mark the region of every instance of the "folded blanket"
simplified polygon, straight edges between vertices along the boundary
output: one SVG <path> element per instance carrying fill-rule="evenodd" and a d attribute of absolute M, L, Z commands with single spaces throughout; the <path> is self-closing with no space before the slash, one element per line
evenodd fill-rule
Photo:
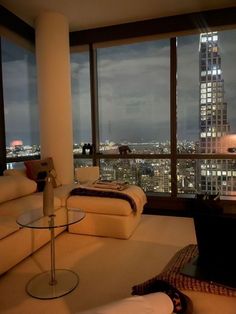
<path fill-rule="evenodd" d="M 74 189 L 70 192 L 71 197 L 72 196 L 78 195 L 81 196 L 85 196 L 104 197 L 111 198 L 122 199 L 128 201 L 132 209 L 132 210 L 136 212 L 137 210 L 136 202 L 134 201 L 133 197 L 124 192 L 111 190 L 104 190 L 94 188 L 84 187 L 79 187 Z"/>

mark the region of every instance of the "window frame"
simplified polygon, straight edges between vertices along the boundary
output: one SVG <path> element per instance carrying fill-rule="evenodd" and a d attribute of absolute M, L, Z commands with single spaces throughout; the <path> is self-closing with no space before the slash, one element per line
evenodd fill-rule
<path fill-rule="evenodd" d="M 151 159 L 155 158 L 162 159 L 171 159 L 171 176 L 176 179 L 176 163 L 177 159 L 235 159 L 235 156 L 227 154 L 207 155 L 209 154 L 196 154 L 192 155 L 186 154 L 178 154 L 177 150 L 176 131 L 177 127 L 176 116 L 176 36 L 180 36 L 188 34 L 199 34 L 205 31 L 231 29 L 236 28 L 236 6 L 234 7 L 200 12 L 136 22 L 129 23 L 86 30 L 70 32 L 70 44 L 71 50 L 77 46 L 89 45 L 90 65 L 91 94 L 92 114 L 92 138 L 95 149 L 92 156 L 73 155 L 76 158 L 92 158 L 94 165 L 98 165 L 100 158 L 105 158 L 98 153 L 98 112 L 96 66 L 96 54 L 95 45 L 99 43 L 108 43 L 109 41 L 130 40 L 137 39 L 148 40 L 148 37 L 154 35 L 160 38 L 169 38 L 171 42 L 171 56 L 170 60 L 171 64 L 171 134 L 171 154 L 145 155 L 133 154 L 124 158 L 138 158 Z M 1 16 L 4 17 L 2 24 L 6 27 L 34 45 L 35 38 L 34 29 L 5 8 L 0 5 Z M 150 192 L 149 199 L 149 208 L 156 208 L 157 200 L 160 207 L 164 209 L 164 213 L 167 214 L 169 209 L 174 211 L 177 216 L 185 207 L 185 200 L 177 198 L 177 190 L 175 180 L 172 179 L 172 194 L 170 198 L 157 197 Z M 4 124 L 1 123 L 0 132 L 0 150 L 1 154 L 0 165 L 0 169 L 1 173 L 5 169 L 7 160 L 4 154 L 6 150 L 5 143 L 5 131 Z M 4 121 L 4 110 L 2 84 L 2 78 L 0 73 L 0 119 Z M 119 155 L 106 155 L 106 158 L 111 159 L 123 158 Z M 18 158 L 13 161 L 22 161 L 22 158 Z M 187 211 L 185 215 L 190 214 Z"/>
<path fill-rule="evenodd" d="M 170 45 L 170 137 L 171 149 L 170 153 L 164 154 L 131 154 L 126 156 L 122 156 L 118 154 L 107 154 L 104 156 L 99 153 L 99 133 L 98 98 L 97 99 L 98 91 L 98 87 L 96 67 L 97 62 L 96 57 L 96 50 L 99 45 L 97 44 L 89 44 L 90 62 L 90 74 L 91 96 L 92 116 L 93 138 L 93 144 L 95 148 L 92 157 L 94 165 L 99 165 L 99 160 L 102 159 L 141 159 L 171 159 L 171 199 L 175 200 L 181 198 L 178 193 L 177 188 L 177 160 L 182 159 L 198 160 L 199 159 L 235 159 L 235 156 L 228 154 L 196 154 L 178 153 L 177 148 L 177 97 L 176 93 L 177 85 L 177 37 L 169 37 Z M 75 154 L 74 157 L 79 159 L 82 158 L 87 158 L 79 154 Z M 193 33 L 200 35 L 200 31 Z M 102 47 L 106 46 L 106 43 L 102 43 Z M 110 41 L 107 46 L 111 45 Z M 156 196 L 159 198 L 162 196 Z M 91 156 L 87 157 L 91 158 Z"/>

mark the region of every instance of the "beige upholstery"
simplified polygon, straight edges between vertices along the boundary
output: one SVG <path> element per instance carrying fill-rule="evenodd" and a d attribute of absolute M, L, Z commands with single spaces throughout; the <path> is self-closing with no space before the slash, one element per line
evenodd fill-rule
<path fill-rule="evenodd" d="M 134 231 L 140 220 L 142 211 L 146 201 L 146 195 L 140 187 L 136 186 L 131 186 L 124 190 L 127 194 L 133 197 L 137 207 L 137 211 L 134 211 L 131 207 L 128 201 L 121 199 L 116 199 L 107 197 L 81 196 L 70 196 L 67 201 L 67 208 L 77 208 L 87 212 L 84 220 L 78 223 L 69 226 L 69 232 L 73 233 L 84 234 L 99 236 L 113 237 L 115 238 L 128 239 Z"/>
<path fill-rule="evenodd" d="M 43 200 L 42 193 L 38 192 L 39 193 L 34 193 L 23 197 L 19 197 L 18 199 L 11 200 L 7 202 L 4 202 L 0 204 L 0 216 L 10 216 L 14 218 L 12 219 L 15 219 L 20 215 L 24 213 L 33 209 L 41 209 L 42 211 L 43 204 Z M 54 208 L 55 210 L 61 207 L 61 202 L 59 198 L 55 197 L 54 200 Z"/>
<path fill-rule="evenodd" d="M 48 230 L 44 229 L 41 230 L 37 229 L 21 228 L 18 226 L 16 230 L 10 234 L 9 234 L 0 240 L 0 250 L 2 254 L 0 261 L 0 275 L 2 274 L 31 254 L 42 246 L 50 240 L 50 234 Z M 62 232 L 66 228 L 55 228 L 55 236 Z M 63 215 L 66 209 L 61 208 L 57 210 L 59 215 Z"/>
<path fill-rule="evenodd" d="M 16 223 L 12 216 L 0 216 L 0 240 L 4 238 L 18 230 L 19 230 L 19 226 Z"/>
<path fill-rule="evenodd" d="M 28 211 L 35 210 L 42 211 L 42 206 L 43 202 L 42 193 L 32 193 L 32 194 L 17 198 L 6 202 L 0 203 L 0 250 L 1 254 L 0 265 L 0 274 L 2 274 L 39 248 L 50 240 L 50 234 L 48 230 L 41 230 L 25 228 L 21 228 L 16 222 L 17 217 Z M 61 202 L 59 198 L 55 197 L 54 200 L 54 207 L 57 212 L 57 215 L 61 216 L 65 215 L 66 211 L 65 207 L 61 207 Z M 62 232 L 66 228 L 59 228 L 54 230 L 56 235 Z"/>
<path fill-rule="evenodd" d="M 111 215 L 127 216 L 131 214 L 132 210 L 129 203 L 127 201 L 120 199 L 103 198 L 99 197 L 83 196 L 72 196 L 68 199 L 67 203 L 67 207 L 70 208 L 80 208 L 84 211 L 88 213 L 95 213 Z"/>
<path fill-rule="evenodd" d="M 1 254 L 0 263 L 0 275 L 5 272 L 31 254 L 50 240 L 50 233 L 48 229 L 36 229 L 22 228 L 16 223 L 16 219 L 22 214 L 28 211 L 42 211 L 43 205 L 43 193 L 34 193 L 36 186 L 35 182 L 17 173 L 13 176 L 13 171 L 10 171 L 0 178 L 0 188 L 2 189 L 0 207 L 0 250 Z M 54 189 L 54 208 L 57 214 L 59 220 L 67 218 L 67 210 L 65 207 L 65 203 L 71 189 L 75 187 L 75 185 L 69 185 L 67 186 L 62 186 Z M 62 232 L 66 228 L 55 228 L 55 236 Z M 12 176 L 8 176 L 10 172 Z"/>
<path fill-rule="evenodd" d="M 100 174 L 99 167 L 97 166 L 93 166 L 89 167 L 85 167 L 77 168 L 75 170 L 75 179 L 81 184 L 87 184 L 95 181 L 99 179 Z"/>
<path fill-rule="evenodd" d="M 0 203 L 5 202 L 9 200 L 15 199 L 35 192 L 37 188 L 35 181 L 29 179 L 23 176 L 0 176 L 0 192 L 1 190 L 0 197 Z"/>
<path fill-rule="evenodd" d="M 137 226 L 139 222 L 141 217 L 141 213 L 135 214 L 131 214 L 127 216 L 112 215 L 108 215 L 92 213 L 86 213 L 85 218 L 80 222 L 69 226 L 69 232 L 79 234 L 84 234 L 96 236 L 112 237 L 113 238 L 128 239 L 132 234 Z"/>
<path fill-rule="evenodd" d="M 71 183 L 73 184 L 69 184 L 63 185 L 54 189 L 54 196 L 60 199 L 61 203 L 61 206 L 66 206 L 66 202 L 68 197 L 69 197 L 70 191 L 78 186 L 77 184 Z"/>

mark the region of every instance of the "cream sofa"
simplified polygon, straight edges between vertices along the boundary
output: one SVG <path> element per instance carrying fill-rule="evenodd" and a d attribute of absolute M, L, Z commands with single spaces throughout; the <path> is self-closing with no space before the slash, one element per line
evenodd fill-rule
<path fill-rule="evenodd" d="M 0 250 L 3 254 L 3 258 L 0 259 L 0 275 L 8 270 L 41 247 L 50 240 L 50 232 L 46 229 L 32 229 L 19 226 L 16 221 L 19 216 L 24 213 L 32 210 L 42 212 L 43 204 L 43 192 L 36 192 L 37 186 L 36 182 L 27 178 L 25 169 L 17 170 L 12 169 L 4 171 L 4 176 L 0 176 Z M 137 206 L 136 212 L 134 212 L 129 204 L 126 200 L 84 196 L 69 196 L 71 190 L 79 186 L 77 183 L 69 185 L 64 185 L 54 188 L 54 209 L 60 217 L 65 216 L 67 208 L 72 209 L 82 209 L 86 214 L 85 218 L 80 223 L 69 226 L 68 231 L 75 234 L 84 234 L 98 236 L 113 237 L 123 239 L 127 239 L 132 235 L 140 220 L 144 205 L 146 202 L 146 196 L 142 189 L 136 186 L 130 186 L 127 190 L 127 194 L 133 197 Z M 55 235 L 57 235 L 65 230 L 65 228 L 55 228 Z"/>
<path fill-rule="evenodd" d="M 43 192 L 36 192 L 37 186 L 35 181 L 29 179 L 24 175 L 0 176 L 0 250 L 1 254 L 0 265 L 0 274 L 2 274 L 38 249 L 50 240 L 50 232 L 46 229 L 38 229 L 22 228 L 16 223 L 16 219 L 22 214 L 30 210 L 42 211 L 43 203 Z M 70 191 L 75 185 L 66 185 L 54 189 L 54 208 L 58 215 L 65 215 L 65 207 L 66 199 Z M 65 228 L 55 228 L 55 236 L 62 232 L 63 232 Z"/>

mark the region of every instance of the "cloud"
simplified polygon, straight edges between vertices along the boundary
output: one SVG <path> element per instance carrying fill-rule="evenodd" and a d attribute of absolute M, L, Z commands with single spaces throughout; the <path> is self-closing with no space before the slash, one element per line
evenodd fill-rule
<path fill-rule="evenodd" d="M 148 47 L 148 42 L 142 45 L 150 48 L 146 50 L 147 54 L 143 53 L 142 49 L 131 49 L 127 50 L 127 46 L 122 48 L 127 52 L 123 55 L 121 47 L 110 49 L 110 54 L 106 53 L 105 55 L 98 53 L 98 71 L 99 93 L 100 122 L 103 126 L 103 137 L 106 137 L 106 131 L 117 139 L 118 133 L 122 138 L 122 129 L 124 138 L 128 136 L 133 137 L 147 137 L 146 134 L 154 139 L 158 137 L 156 130 L 158 127 L 152 127 L 164 122 L 170 125 L 169 116 L 169 75 L 170 71 L 169 64 L 169 46 L 158 48 L 159 43 L 157 41 L 156 46 L 153 42 Z M 130 132 L 134 125 L 137 131 Z M 105 125 L 107 120 L 110 120 L 106 128 Z M 165 136 L 169 136 L 168 131 Z M 129 132 L 126 131 L 129 127 Z"/>
<path fill-rule="evenodd" d="M 170 139 L 170 53 L 169 40 L 155 41 L 98 49 L 98 80 L 100 132 L 102 140 L 107 139 L 116 141 L 125 140 L 151 140 L 161 141 Z M 15 131 L 23 129 L 30 133 L 30 128 L 37 126 L 36 93 L 36 75 L 35 62 L 31 55 L 27 56 L 25 52 L 17 52 L 15 46 L 4 60 L 3 65 L 3 75 L 5 110 L 7 130 Z M 198 139 L 199 121 L 199 35 L 178 37 L 177 58 L 177 115 L 178 139 Z M 72 53 L 71 58 L 71 77 L 73 100 L 73 117 L 75 140 L 87 138 L 91 136 L 90 79 L 89 58 L 88 52 L 83 53 Z M 235 63 L 236 48 L 235 44 L 236 30 L 219 32 L 219 41 L 225 90 L 225 100 L 228 104 L 228 117 L 232 130 L 236 132 L 236 118 L 235 92 L 236 88 Z M 25 120 L 31 119 L 31 123 Z"/>

